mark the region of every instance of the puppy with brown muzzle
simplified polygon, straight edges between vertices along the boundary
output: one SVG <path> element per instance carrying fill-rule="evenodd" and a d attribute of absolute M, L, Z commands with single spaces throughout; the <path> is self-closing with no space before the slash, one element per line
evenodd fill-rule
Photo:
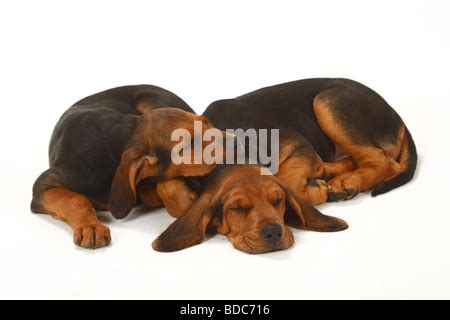
<path fill-rule="evenodd" d="M 257 167 L 247 165 L 240 167 L 235 165 L 206 180 L 205 190 L 199 200 L 155 241 L 154 248 L 161 251 L 174 251 L 202 242 L 206 226 L 215 226 L 219 232 L 226 235 L 237 248 L 247 252 L 257 253 L 286 248 L 293 244 L 292 233 L 284 226 L 283 219 L 295 217 L 303 228 L 318 231 L 340 231 L 348 226 L 341 220 L 325 216 L 312 207 L 328 201 L 340 201 L 352 199 L 360 192 L 371 190 L 373 196 L 387 192 L 408 182 L 413 178 L 417 163 L 417 152 L 412 136 L 401 118 L 389 104 L 376 92 L 360 83 L 347 79 L 318 78 L 295 81 L 260 89 L 235 98 L 215 101 L 203 113 L 218 129 L 269 130 L 279 130 L 279 136 L 277 169 L 274 176 L 260 176 Z M 251 147 L 261 149 L 261 143 L 245 147 L 247 151 Z M 285 216 L 285 202 L 288 210 Z"/>
<path fill-rule="evenodd" d="M 195 181 L 200 188 L 194 187 L 192 178 L 188 184 L 201 195 L 190 209 L 178 217 L 153 243 L 153 248 L 158 251 L 166 252 L 177 251 L 198 244 L 202 242 L 208 229 L 211 228 L 219 233 L 228 237 L 234 247 L 245 252 L 255 254 L 286 249 L 293 245 L 294 239 L 292 232 L 286 223 L 308 230 L 323 232 L 341 231 L 348 228 L 346 222 L 340 219 L 324 215 L 290 189 L 273 175 L 261 175 L 261 167 L 257 165 L 220 165 L 209 175 Z"/>
<path fill-rule="evenodd" d="M 197 195 L 189 189 L 180 177 L 206 175 L 214 168 L 214 164 L 195 164 L 183 163 L 176 166 L 171 160 L 171 152 L 177 142 L 171 140 L 171 134 L 174 130 L 182 128 L 190 132 L 194 132 L 194 121 L 202 122 L 202 131 L 213 128 L 204 117 L 195 115 L 190 107 L 176 95 L 166 90 L 150 85 L 120 87 L 105 91 L 86 98 L 76 103 L 66 111 L 59 121 L 54 130 L 49 149 L 50 168 L 41 175 L 34 184 L 31 210 L 36 213 L 46 213 L 69 224 L 74 232 L 74 242 L 83 247 L 93 249 L 109 245 L 111 241 L 110 230 L 96 218 L 96 210 L 109 210 L 118 219 L 125 218 L 137 203 L 143 203 L 153 207 L 165 205 L 170 214 L 176 215 L 186 211 L 193 203 Z"/>

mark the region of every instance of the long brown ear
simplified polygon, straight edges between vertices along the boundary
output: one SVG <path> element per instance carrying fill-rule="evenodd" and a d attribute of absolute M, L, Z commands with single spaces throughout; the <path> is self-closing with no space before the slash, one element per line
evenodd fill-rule
<path fill-rule="evenodd" d="M 348 228 L 348 224 L 344 220 L 334 217 L 328 216 L 323 214 L 310 204 L 297 195 L 291 190 L 285 186 L 283 186 L 286 196 L 287 205 L 285 219 L 286 223 L 294 225 L 306 230 L 322 232 L 335 232 L 344 230 Z"/>
<path fill-rule="evenodd" d="M 122 219 L 126 217 L 136 204 L 136 186 L 138 182 L 144 178 L 152 175 L 156 170 L 158 159 L 145 153 L 144 149 L 136 147 L 131 147 L 122 154 L 122 158 L 118 168 L 117 169 L 111 187 L 109 202 L 109 208 L 113 216 L 118 219 Z"/>
<path fill-rule="evenodd" d="M 203 241 L 208 225 L 215 213 L 217 206 L 217 195 L 213 197 L 213 192 L 207 189 L 203 193 L 189 209 L 184 213 L 167 228 L 152 244 L 154 250 L 162 252 L 170 252 L 177 251 L 199 244 Z"/>

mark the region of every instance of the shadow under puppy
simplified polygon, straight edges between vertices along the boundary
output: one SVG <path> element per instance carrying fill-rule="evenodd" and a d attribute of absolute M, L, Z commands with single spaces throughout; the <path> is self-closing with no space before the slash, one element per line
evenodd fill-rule
<path fill-rule="evenodd" d="M 93 249 L 109 245 L 111 241 L 110 230 L 96 218 L 96 210 L 108 210 L 118 219 L 125 218 L 136 204 L 141 202 L 153 207 L 165 205 L 169 212 L 175 215 L 186 211 L 198 196 L 187 187 L 184 180 L 177 178 L 184 176 L 201 176 L 210 173 L 215 165 L 201 164 L 185 164 L 175 165 L 171 160 L 171 151 L 176 143 L 171 141 L 171 133 L 176 129 L 183 128 L 192 133 L 194 129 L 194 121 L 201 121 L 203 131 L 213 128 L 205 117 L 195 115 L 192 109 L 180 98 L 167 90 L 151 85 L 119 87 L 95 94 L 77 102 L 65 112 L 55 127 L 50 143 L 49 154 L 50 168 L 41 174 L 34 185 L 31 210 L 36 213 L 46 213 L 69 224 L 74 232 L 74 242 L 80 246 Z"/>
<path fill-rule="evenodd" d="M 203 194 L 188 211 L 179 217 L 153 244 L 154 249 L 161 251 L 179 250 L 201 242 L 208 225 L 215 227 L 219 233 L 226 235 L 237 248 L 250 253 L 258 253 L 287 248 L 293 244 L 292 232 L 283 224 L 285 206 L 291 208 L 286 217 L 294 217 L 289 212 L 295 213 L 302 228 L 318 231 L 338 231 L 347 228 L 346 223 L 339 219 L 322 215 L 313 206 L 329 201 L 349 200 L 361 192 L 373 189 L 372 196 L 387 192 L 406 183 L 412 179 L 416 168 L 417 156 L 415 145 L 411 135 L 400 117 L 380 95 L 362 84 L 346 79 L 306 79 L 264 88 L 236 98 L 216 101 L 209 106 L 204 114 L 213 125 L 221 130 L 232 129 L 279 129 L 279 139 L 277 169 L 274 176 L 261 176 L 257 165 L 235 165 L 220 167 L 215 175 L 203 179 Z"/>

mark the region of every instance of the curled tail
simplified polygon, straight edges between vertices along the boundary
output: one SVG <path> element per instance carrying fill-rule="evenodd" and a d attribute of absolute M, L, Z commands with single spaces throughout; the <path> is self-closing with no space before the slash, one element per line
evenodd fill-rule
<path fill-rule="evenodd" d="M 403 144 L 400 155 L 399 162 L 402 168 L 401 172 L 395 176 L 383 182 L 374 188 L 371 194 L 374 197 L 381 194 L 385 193 L 393 189 L 401 186 L 405 184 L 410 181 L 413 177 L 416 169 L 417 163 L 417 153 L 416 146 L 409 131 L 405 126 L 406 134 L 406 138 Z"/>

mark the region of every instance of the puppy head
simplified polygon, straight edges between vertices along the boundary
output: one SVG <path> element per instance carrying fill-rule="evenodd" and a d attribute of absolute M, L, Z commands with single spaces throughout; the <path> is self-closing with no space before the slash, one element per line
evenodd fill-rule
<path fill-rule="evenodd" d="M 153 242 L 153 249 L 160 251 L 176 251 L 202 242 L 208 226 L 214 226 L 218 232 L 226 236 L 237 249 L 249 253 L 262 253 L 290 248 L 295 241 L 292 232 L 285 224 L 287 220 L 304 229 L 325 232 L 345 230 L 348 226 L 344 221 L 337 218 L 326 216 L 297 196 L 273 176 L 260 175 L 260 166 L 244 165 L 246 166 L 233 166 L 229 169 L 222 170 L 221 174 L 216 176 L 193 206 L 178 219 L 162 234 Z"/>
<path fill-rule="evenodd" d="M 135 205 L 136 199 L 136 185 L 144 179 L 152 177 L 156 180 L 163 181 L 182 176 L 202 176 L 211 172 L 215 168 L 215 163 L 209 163 L 202 161 L 198 164 L 193 161 L 178 163 L 172 162 L 172 151 L 181 142 L 172 140 L 172 132 L 181 129 L 191 137 L 187 142 L 190 146 L 200 142 L 200 151 L 217 142 L 211 138 L 208 142 L 194 141 L 194 139 L 201 140 L 206 130 L 211 129 L 221 137 L 225 137 L 226 133 L 214 128 L 204 117 L 175 108 L 161 108 L 145 112 L 139 119 L 133 136 L 124 151 L 119 165 L 116 171 L 111 188 L 109 206 L 113 216 L 119 219 L 126 217 Z M 196 122 L 197 128 L 201 127 L 202 133 L 200 139 L 194 135 L 194 128 Z M 194 147 L 186 149 L 190 151 L 187 158 L 194 159 Z M 218 157 L 224 157 L 227 149 L 223 146 L 220 150 Z"/>

